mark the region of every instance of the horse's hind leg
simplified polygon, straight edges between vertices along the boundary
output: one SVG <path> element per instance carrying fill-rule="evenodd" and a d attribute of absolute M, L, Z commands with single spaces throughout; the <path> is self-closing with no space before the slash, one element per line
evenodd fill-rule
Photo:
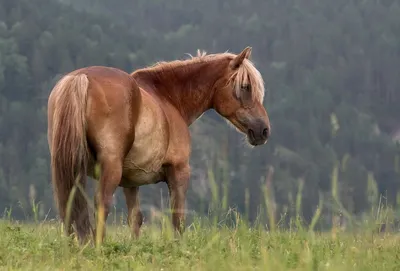
<path fill-rule="evenodd" d="M 113 195 L 121 180 L 122 174 L 122 155 L 116 155 L 112 153 L 103 151 L 98 159 L 100 163 L 101 169 L 101 175 L 100 179 L 99 186 L 96 193 L 95 203 L 97 211 L 97 215 L 96 240 L 97 244 L 102 243 L 105 235 L 105 225 L 112 201 Z"/>
<path fill-rule="evenodd" d="M 132 230 L 132 232 L 135 238 L 139 238 L 139 234 L 140 228 L 143 222 L 143 216 L 140 210 L 140 204 L 138 192 L 139 192 L 139 188 L 137 187 L 134 187 L 130 188 L 124 188 L 124 192 L 127 206 L 128 210 L 128 223 Z"/>
<path fill-rule="evenodd" d="M 96 193 L 97 219 L 96 239 L 98 246 L 102 242 L 105 235 L 105 223 L 112 201 L 113 194 L 121 181 L 123 168 L 123 162 L 126 155 L 132 146 L 135 135 L 135 128 L 140 108 L 140 91 L 138 87 L 127 73 L 115 69 L 103 68 L 93 68 L 92 70 L 100 71 L 93 76 L 89 90 L 88 110 L 87 131 L 89 140 L 97 163 L 101 165 L 99 186 Z"/>

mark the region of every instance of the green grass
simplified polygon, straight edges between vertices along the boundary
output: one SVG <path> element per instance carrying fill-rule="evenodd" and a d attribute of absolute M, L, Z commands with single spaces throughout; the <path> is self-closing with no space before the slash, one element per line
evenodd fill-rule
<path fill-rule="evenodd" d="M 378 196 L 377 192 L 371 193 L 371 207 L 375 201 L 380 203 L 369 212 L 364 216 L 352 217 L 341 204 L 338 195 L 338 166 L 332 173 L 332 197 L 326 201 L 321 194 L 319 204 L 309 225 L 305 226 L 301 217 L 301 209 L 303 182 L 299 181 L 299 187 L 295 205 L 296 212 L 290 221 L 290 227 L 285 229 L 274 213 L 270 199 L 271 192 L 263 188 L 265 200 L 260 216 L 251 228 L 235 210 L 228 208 L 225 201 L 219 202 L 219 192 L 211 170 L 209 174 L 212 189 L 211 207 L 216 213 L 211 212 L 207 218 L 191 217 L 183 236 L 175 237 L 169 217 L 154 211 L 149 220 L 155 223 L 147 223 L 142 227 L 140 239 L 135 240 L 131 239 L 130 229 L 124 224 L 117 221 L 117 213 L 109 214 L 106 240 L 100 248 L 96 248 L 91 244 L 79 246 L 76 241 L 65 237 L 58 222 L 40 222 L 37 216 L 37 208 L 32 208 L 35 223 L 19 223 L 11 220 L 11 210 L 4 213 L 4 220 L 0 220 L 0 270 L 183 270 L 336 270 L 340 271 L 353 270 L 400 270 L 400 233 L 396 224 L 399 215 L 395 208 L 389 207 Z M 325 232 L 318 232 L 314 230 L 321 227 L 321 217 L 332 219 L 332 229 Z M 338 227 L 334 219 L 339 213 L 343 214 L 348 225 L 346 229 Z M 263 213 L 268 217 L 268 225 L 262 225 Z M 378 227 L 386 225 L 386 232 L 378 233 Z M 368 182 L 373 184 L 374 180 L 370 178 Z"/>
<path fill-rule="evenodd" d="M 207 222 L 197 220 L 189 225 L 183 237 L 175 238 L 166 222 L 162 228 L 143 226 L 140 239 L 131 241 L 129 229 L 124 225 L 107 226 L 107 239 L 101 248 L 97 249 L 90 245 L 82 248 L 64 237 L 59 223 L 23 224 L 6 221 L 0 221 L 0 270 L 7 270 L 341 270 L 400 270 L 400 235 L 393 234 L 375 234 L 371 231 L 364 231 L 355 233 L 331 232 L 324 233 L 280 231 L 269 232 L 262 227 L 250 228 L 241 221 L 235 227 L 213 226 Z"/>

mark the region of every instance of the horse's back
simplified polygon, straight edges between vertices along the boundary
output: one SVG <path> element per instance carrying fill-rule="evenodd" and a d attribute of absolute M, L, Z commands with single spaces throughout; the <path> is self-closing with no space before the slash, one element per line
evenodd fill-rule
<path fill-rule="evenodd" d="M 124 71 L 113 67 L 97 66 L 92 66 L 79 69 L 71 73 L 72 75 L 79 74 L 84 74 L 88 77 L 89 83 L 89 92 L 95 92 L 88 95 L 95 94 L 101 95 L 107 100 L 102 100 L 112 106 L 117 104 L 113 103 L 132 103 L 132 107 L 136 103 L 140 103 L 140 90 L 134 78 Z"/>
<path fill-rule="evenodd" d="M 66 74 L 66 76 L 75 76 L 85 74 L 89 82 L 88 88 L 89 104 L 96 103 L 103 104 L 107 110 L 112 110 L 118 107 L 124 107 L 127 105 L 131 107 L 137 112 L 141 102 L 140 90 L 134 78 L 124 71 L 117 68 L 102 66 L 91 66 L 78 69 Z M 53 107 L 54 101 L 51 96 L 54 96 L 55 87 L 50 94 L 49 98 L 49 102 Z"/>

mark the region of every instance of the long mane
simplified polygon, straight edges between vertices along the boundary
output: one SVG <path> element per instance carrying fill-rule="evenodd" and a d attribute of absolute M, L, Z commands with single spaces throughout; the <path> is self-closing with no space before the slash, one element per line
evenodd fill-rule
<path fill-rule="evenodd" d="M 245 59 L 242 64 L 232 75 L 229 82 L 233 82 L 235 93 L 237 97 L 240 97 L 241 86 L 249 83 L 252 87 L 252 98 L 262 102 L 264 98 L 265 90 L 264 81 L 260 72 L 256 68 L 252 61 Z M 237 55 L 230 53 L 227 51 L 221 54 L 207 55 L 206 51 L 197 50 L 197 54 L 196 57 L 191 56 L 192 59 L 202 60 L 204 61 L 216 59 L 212 57 L 228 57 L 233 59 Z"/>
<path fill-rule="evenodd" d="M 242 65 L 233 73 L 229 79 L 228 83 L 232 83 L 234 88 L 235 94 L 238 97 L 240 97 L 241 87 L 246 84 L 250 84 L 252 91 L 252 99 L 258 100 L 259 102 L 263 102 L 265 90 L 264 81 L 260 73 L 254 65 L 253 62 L 245 58 Z M 198 63 L 202 63 L 206 62 L 215 61 L 219 59 L 233 59 L 236 55 L 227 51 L 223 53 L 211 54 L 207 54 L 206 51 L 198 50 L 197 49 L 197 53 L 194 57 L 190 54 L 186 54 L 191 58 L 187 59 L 168 61 L 160 61 L 142 70 L 146 70 L 150 72 L 162 73 L 168 70 L 172 70 L 178 68 L 188 68 L 192 65 Z"/>

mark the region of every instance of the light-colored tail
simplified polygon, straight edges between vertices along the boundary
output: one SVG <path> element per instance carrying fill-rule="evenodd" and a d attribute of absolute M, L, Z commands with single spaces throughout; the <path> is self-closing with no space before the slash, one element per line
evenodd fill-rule
<path fill-rule="evenodd" d="M 55 111 L 48 113 L 52 115 L 52 123 L 49 129 L 49 140 L 51 157 L 52 177 L 54 196 L 59 212 L 60 216 L 66 227 L 67 234 L 72 234 L 71 224 L 75 226 L 77 232 L 78 238 L 82 241 L 87 238 L 92 231 L 90 222 L 87 202 L 82 192 L 84 191 L 86 182 L 88 161 L 89 154 L 86 136 L 86 108 L 87 104 L 89 80 L 85 74 L 79 74 L 77 75 L 68 75 L 62 78 L 53 89 L 51 100 L 49 97 L 49 109 L 50 105 Z"/>

